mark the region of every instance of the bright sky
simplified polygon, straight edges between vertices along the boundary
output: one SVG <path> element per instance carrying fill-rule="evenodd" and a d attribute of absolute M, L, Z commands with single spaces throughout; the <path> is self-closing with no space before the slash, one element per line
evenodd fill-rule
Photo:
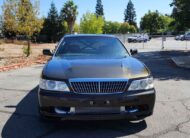
<path fill-rule="evenodd" d="M 162 13 L 164 14 L 166 13 L 170 14 L 172 10 L 172 8 L 168 5 L 173 1 L 171 0 L 132 0 L 132 1 L 134 4 L 136 10 L 137 18 L 137 22 L 139 23 L 142 16 L 150 10 L 154 11 L 157 10 Z M 103 3 L 105 16 L 106 20 L 116 21 L 121 22 L 123 22 L 124 16 L 124 9 L 125 9 L 128 2 L 128 0 L 102 0 Z M 95 12 L 95 10 L 96 0 L 74 0 L 75 3 L 78 7 L 79 14 L 77 18 L 77 22 L 79 23 L 82 16 L 86 11 Z M 48 10 L 49 12 L 50 5 L 52 1 L 54 2 L 59 12 L 66 0 L 40 0 L 40 12 L 41 16 L 47 16 Z M 2 5 L 4 0 L 0 0 L 0 6 Z"/>

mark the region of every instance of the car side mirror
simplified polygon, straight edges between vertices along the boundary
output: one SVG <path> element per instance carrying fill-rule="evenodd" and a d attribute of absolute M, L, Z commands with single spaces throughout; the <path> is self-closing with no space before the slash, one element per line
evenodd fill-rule
<path fill-rule="evenodd" d="M 43 55 L 52 56 L 53 56 L 53 54 L 50 49 L 43 49 Z"/>
<path fill-rule="evenodd" d="M 138 50 L 136 49 L 130 49 L 130 51 L 131 55 L 135 55 L 138 54 Z"/>

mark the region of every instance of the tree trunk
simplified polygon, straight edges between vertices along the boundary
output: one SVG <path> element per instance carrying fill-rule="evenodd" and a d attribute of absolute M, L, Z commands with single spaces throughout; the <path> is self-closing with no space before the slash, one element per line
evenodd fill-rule
<path fill-rule="evenodd" d="M 74 22 L 68 22 L 69 32 L 71 35 L 73 33 L 74 27 Z"/>
<path fill-rule="evenodd" d="M 31 53 L 29 52 L 31 52 L 30 39 L 29 37 L 27 41 L 28 41 L 27 53 L 27 57 L 29 57 Z"/>

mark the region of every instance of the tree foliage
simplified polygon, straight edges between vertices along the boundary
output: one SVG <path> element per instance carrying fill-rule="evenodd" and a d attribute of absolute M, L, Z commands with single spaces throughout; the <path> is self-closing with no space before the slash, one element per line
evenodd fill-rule
<path fill-rule="evenodd" d="M 174 23 L 175 19 L 168 15 L 163 15 L 161 14 L 157 11 L 153 12 L 149 11 L 148 13 L 144 15 L 141 19 L 140 26 L 141 30 L 142 30 L 151 34 L 154 33 L 161 33 L 165 32 L 172 31 L 174 30 L 173 25 L 173 21 Z"/>
<path fill-rule="evenodd" d="M 28 40 L 28 51 L 27 56 L 31 55 L 30 54 L 30 40 L 33 34 L 36 33 L 40 32 L 42 28 L 43 24 L 43 20 L 39 19 L 38 17 L 39 13 L 37 5 L 38 5 L 37 3 L 33 6 L 30 0 L 19 0 L 16 14 L 17 22 L 17 29 L 18 33 L 23 35 L 27 36 Z"/>
<path fill-rule="evenodd" d="M 29 1 L 31 0 L 20 0 L 18 4 L 18 8 L 16 16 L 17 16 L 17 23 L 18 21 L 17 27 L 17 31 L 21 34 L 25 35 L 29 38 L 31 38 L 32 35 L 37 32 L 41 32 L 40 31 L 42 28 L 43 24 L 43 20 L 39 19 L 38 17 L 39 13 L 38 9 L 37 4 L 33 6 L 31 2 Z"/>
<path fill-rule="evenodd" d="M 160 29 L 164 28 L 163 27 L 163 23 L 160 13 L 157 11 L 153 12 L 149 11 L 148 13 L 144 15 L 141 19 L 140 26 L 140 28 L 146 32 L 150 33 L 150 34 L 154 33 L 158 33 Z"/>
<path fill-rule="evenodd" d="M 3 33 L 6 37 L 10 38 L 15 36 L 17 32 L 17 22 L 16 18 L 17 8 L 17 1 L 15 0 L 7 0 L 5 1 L 4 2 L 4 3 L 2 7 L 3 14 L 2 15 L 2 24 L 3 30 L 2 28 Z"/>
<path fill-rule="evenodd" d="M 60 18 L 62 21 L 66 21 L 69 29 L 69 33 L 73 33 L 74 26 L 78 13 L 77 8 L 77 4 L 76 6 L 72 0 L 68 0 L 64 5 L 62 9 L 60 14 Z"/>
<path fill-rule="evenodd" d="M 129 32 L 132 33 L 136 33 L 137 31 L 136 27 L 134 25 L 130 25 Z"/>
<path fill-rule="evenodd" d="M 104 16 L 104 11 L 103 7 L 102 2 L 101 0 L 97 0 L 96 9 L 96 15 L 99 16 Z"/>
<path fill-rule="evenodd" d="M 173 0 L 173 3 L 172 1 L 171 5 L 173 8 L 172 16 L 175 18 L 175 28 L 176 26 L 177 31 L 184 31 L 189 29 L 190 27 L 190 4 L 189 0 Z"/>
<path fill-rule="evenodd" d="M 123 34 L 132 33 L 136 33 L 137 31 L 136 27 L 134 25 L 130 25 L 130 24 L 126 22 L 122 23 L 116 22 L 106 21 L 103 28 L 103 33 L 106 34 L 116 34 L 120 33 Z"/>
<path fill-rule="evenodd" d="M 115 34 L 119 33 L 119 31 L 121 24 L 117 22 L 105 21 L 105 23 L 103 29 L 103 33 L 106 34 Z"/>
<path fill-rule="evenodd" d="M 79 33 L 80 31 L 80 27 L 76 22 L 74 25 L 73 32 L 75 33 Z M 62 36 L 67 33 L 69 33 L 69 29 L 67 24 L 64 20 L 63 24 L 63 28 L 62 29 L 64 28 L 65 32 L 63 35 L 60 36 Z"/>
<path fill-rule="evenodd" d="M 129 33 L 130 27 L 129 23 L 125 22 L 121 24 L 119 31 L 120 33 L 125 34 Z"/>
<path fill-rule="evenodd" d="M 87 12 L 88 13 L 84 14 L 82 18 L 81 17 L 80 30 L 81 32 L 87 34 L 99 34 L 103 33 L 104 20 L 103 17 L 99 16 L 97 18 L 96 14 L 91 13 Z"/>
<path fill-rule="evenodd" d="M 52 1 L 51 5 L 47 18 L 45 19 L 43 28 L 41 33 L 44 34 L 46 34 L 48 41 L 49 42 L 56 42 L 58 39 L 59 34 L 60 30 L 59 26 L 60 26 L 59 18 L 57 10 L 54 3 Z"/>
<path fill-rule="evenodd" d="M 127 3 L 127 8 L 125 9 L 124 16 L 124 22 L 128 22 L 130 25 L 134 25 L 136 27 L 137 26 L 136 21 L 136 12 L 134 6 L 134 5 L 131 0 L 129 0 L 128 5 Z"/>
<path fill-rule="evenodd" d="M 0 38 L 3 34 L 3 27 L 2 16 L 0 14 Z"/>
<path fill-rule="evenodd" d="M 161 32 L 164 32 L 173 31 L 175 28 L 173 24 L 175 21 L 175 19 L 168 15 L 161 15 L 161 20 L 163 25 L 163 29 L 162 27 Z"/>
<path fill-rule="evenodd" d="M 10 37 L 14 36 L 17 34 L 21 35 L 25 35 L 28 39 L 28 49 L 27 56 L 31 55 L 30 54 L 30 40 L 33 34 L 36 33 L 40 32 L 41 29 L 43 25 L 43 20 L 42 20 L 38 18 L 39 14 L 38 1 L 37 2 L 36 0 L 34 5 L 29 1 L 31 0 L 6 0 L 3 5 L 3 29 L 5 36 Z"/>

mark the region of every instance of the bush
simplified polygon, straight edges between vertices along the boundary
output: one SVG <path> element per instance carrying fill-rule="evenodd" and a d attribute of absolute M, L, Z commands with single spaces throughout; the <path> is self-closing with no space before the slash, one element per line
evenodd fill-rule
<path fill-rule="evenodd" d="M 119 33 L 119 28 L 120 30 L 121 23 L 116 22 L 106 21 L 103 28 L 103 33 L 106 34 L 115 34 Z"/>
<path fill-rule="evenodd" d="M 103 33 L 104 20 L 103 17 L 99 16 L 97 17 L 95 14 L 87 12 L 88 13 L 84 14 L 81 20 L 80 26 L 80 30 L 82 33 L 89 34 L 99 34 Z"/>
<path fill-rule="evenodd" d="M 123 34 L 126 34 L 130 32 L 130 27 L 129 23 L 125 22 L 123 23 L 122 23 L 120 27 L 119 32 Z"/>
<path fill-rule="evenodd" d="M 137 31 L 136 27 L 133 25 L 131 25 L 129 29 L 129 32 L 132 33 L 136 33 Z"/>

